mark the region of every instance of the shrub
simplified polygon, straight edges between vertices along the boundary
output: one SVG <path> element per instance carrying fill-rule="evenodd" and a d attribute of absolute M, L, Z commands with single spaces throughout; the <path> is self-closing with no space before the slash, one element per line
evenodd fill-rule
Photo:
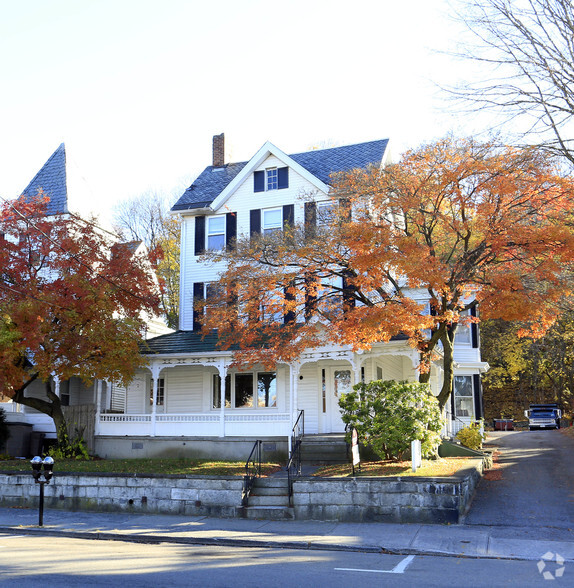
<path fill-rule="evenodd" d="M 400 460 L 415 438 L 421 441 L 422 453 L 424 457 L 435 457 L 438 452 L 442 422 L 438 401 L 431 393 L 427 384 L 390 381 L 373 381 L 355 385 L 352 392 L 342 396 L 339 401 L 342 412 L 342 419 L 351 429 L 355 427 L 362 442 L 370 445 L 381 458 Z"/>
<path fill-rule="evenodd" d="M 481 433 L 482 421 L 477 421 L 462 429 L 456 434 L 456 437 L 463 446 L 474 450 L 478 450 L 482 448 L 482 443 L 485 437 L 484 433 Z"/>

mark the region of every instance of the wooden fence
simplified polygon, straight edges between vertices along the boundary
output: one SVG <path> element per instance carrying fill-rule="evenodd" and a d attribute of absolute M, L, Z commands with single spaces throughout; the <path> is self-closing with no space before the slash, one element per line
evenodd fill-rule
<path fill-rule="evenodd" d="M 62 407 L 67 424 L 68 434 L 71 440 L 77 438 L 78 436 L 83 438 L 89 452 L 93 454 L 94 448 L 95 407 L 92 405 L 77 405 L 73 406 L 64 406 Z"/>

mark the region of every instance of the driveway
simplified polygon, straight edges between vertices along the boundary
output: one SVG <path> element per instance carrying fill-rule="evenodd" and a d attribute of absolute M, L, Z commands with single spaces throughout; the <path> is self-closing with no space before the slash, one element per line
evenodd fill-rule
<path fill-rule="evenodd" d="M 513 527 L 512 532 L 530 535 L 529 530 L 536 529 L 538 538 L 541 534 L 548 539 L 570 538 L 574 537 L 574 440 L 555 430 L 539 431 L 494 432 L 488 433 L 486 446 L 499 451 L 498 470 L 493 470 L 492 478 L 500 477 L 494 473 L 500 471 L 501 479 L 489 479 L 489 474 L 480 481 L 473 501 L 463 523 L 471 525 L 496 525 Z"/>

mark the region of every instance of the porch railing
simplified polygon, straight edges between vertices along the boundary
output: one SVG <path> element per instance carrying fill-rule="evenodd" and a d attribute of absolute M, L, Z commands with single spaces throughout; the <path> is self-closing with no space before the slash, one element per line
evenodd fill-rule
<path fill-rule="evenodd" d="M 242 496 L 242 506 L 247 507 L 249 498 L 256 478 L 260 476 L 261 472 L 261 449 L 262 441 L 260 440 L 256 440 L 245 466 L 245 472 Z"/>
<path fill-rule="evenodd" d="M 292 506 L 293 488 L 293 482 L 295 477 L 299 477 L 301 474 L 301 450 L 304 433 L 304 410 L 301 410 L 292 430 L 291 441 L 291 450 L 286 468 L 288 479 L 288 486 L 289 506 Z"/>

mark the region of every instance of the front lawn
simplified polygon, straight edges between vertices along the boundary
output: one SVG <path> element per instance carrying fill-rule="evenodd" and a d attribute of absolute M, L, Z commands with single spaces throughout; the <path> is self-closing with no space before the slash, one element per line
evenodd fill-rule
<path fill-rule="evenodd" d="M 90 473 L 108 473 L 178 475 L 235 476 L 243 476 L 245 472 L 245 462 L 232 462 L 165 458 L 167 459 L 132 459 L 118 460 L 97 459 L 88 461 L 78 460 L 60 460 L 55 463 L 53 472 Z M 452 457 L 435 460 L 423 460 L 422 467 L 413 474 L 411 461 L 386 461 L 362 462 L 360 472 L 356 467 L 356 476 L 386 477 L 409 476 L 440 477 L 453 475 L 460 469 L 465 467 L 469 458 L 463 457 Z M 321 466 L 313 475 L 319 477 L 352 477 L 352 468 L 350 464 Z M 0 471 L 11 471 L 31 473 L 29 460 L 12 460 L 0 460 Z M 263 463 L 262 468 L 263 475 L 267 476 L 280 470 L 282 466 L 277 463 Z"/>
<path fill-rule="evenodd" d="M 183 459 L 169 459 L 141 459 L 109 460 L 99 459 L 87 461 L 77 460 L 61 460 L 56 462 L 54 466 L 54 472 L 96 473 L 163 474 L 163 475 L 178 474 L 216 476 L 241 476 L 245 474 L 245 462 L 233 462 Z M 0 460 L 0 471 L 14 471 L 31 472 L 30 460 Z M 263 473 L 267 475 L 279 470 L 281 466 L 275 462 L 262 464 Z"/>
<path fill-rule="evenodd" d="M 417 469 L 416 473 L 412 473 L 412 465 L 411 461 L 388 461 L 362 462 L 360 471 L 355 467 L 355 475 L 358 477 L 393 477 L 402 476 L 441 477 L 454 475 L 461 469 L 468 465 L 468 460 L 474 458 L 464 457 L 451 457 L 434 460 L 422 460 L 422 467 Z M 313 475 L 321 477 L 352 477 L 352 467 L 349 463 L 341 465 L 335 465 L 323 466 Z"/>

